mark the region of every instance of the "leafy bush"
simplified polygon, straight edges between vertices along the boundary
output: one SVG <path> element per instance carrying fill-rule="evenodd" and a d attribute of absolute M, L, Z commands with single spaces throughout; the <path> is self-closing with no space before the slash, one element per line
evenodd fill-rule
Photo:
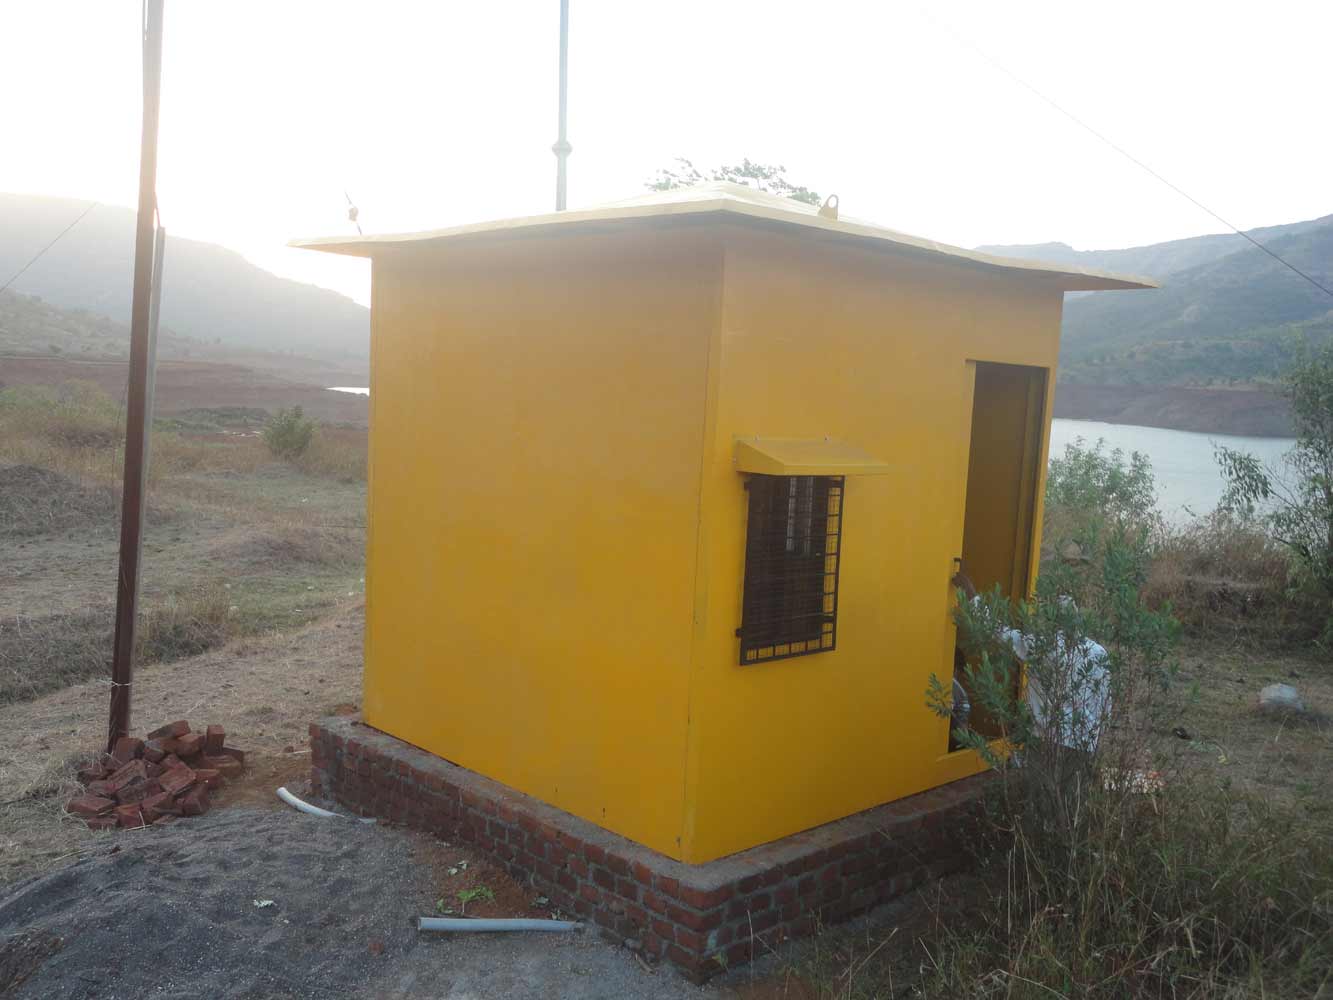
<path fill-rule="evenodd" d="M 1066 446 L 1063 456 L 1050 459 L 1046 490 L 1047 507 L 1098 515 L 1103 518 L 1141 522 L 1156 519 L 1156 488 L 1150 462 L 1144 453 L 1134 452 L 1127 457 L 1122 449 L 1106 450 L 1106 442 L 1100 438 L 1091 448 L 1082 436 Z"/>
<path fill-rule="evenodd" d="M 1060 564 L 1044 575 L 1035 600 L 1012 605 L 997 593 L 958 605 L 959 638 L 971 664 L 964 672 L 974 704 L 972 719 L 954 734 L 998 772 L 979 845 L 980 885 L 955 919 L 940 923 L 922 993 L 929 996 L 1130 998 L 1316 994 L 1333 958 L 1333 861 L 1324 844 L 1331 831 L 1302 813 L 1280 810 L 1173 766 L 1154 736 L 1176 712 L 1170 655 L 1177 627 L 1169 614 L 1151 609 L 1142 597 L 1156 549 L 1129 517 L 1107 518 L 1098 561 Z M 942 683 L 933 677 L 926 703 L 947 718 L 953 705 Z M 1109 714 L 1099 729 L 1091 726 L 1097 705 L 1086 693 L 1101 684 L 1109 695 Z M 1106 648 L 1098 670 L 1084 641 L 1094 635 Z M 1063 599 L 1067 587 L 1080 593 L 1080 605 Z M 1021 636 L 1024 663 L 1015 656 L 1014 635 Z"/>
<path fill-rule="evenodd" d="M 1220 509 L 1261 526 L 1273 540 L 1288 550 L 1299 569 L 1324 596 L 1326 637 L 1333 640 L 1333 343 L 1317 349 L 1301 348 L 1283 378 L 1284 391 L 1291 404 L 1298 439 L 1280 468 L 1265 468 L 1254 456 L 1225 447 L 1217 448 L 1217 458 L 1227 485 Z"/>
<path fill-rule="evenodd" d="M 314 421 L 305 418 L 302 407 L 282 408 L 271 418 L 262 431 L 264 441 L 273 455 L 284 460 L 292 461 L 303 455 L 309 447 L 315 431 Z"/>

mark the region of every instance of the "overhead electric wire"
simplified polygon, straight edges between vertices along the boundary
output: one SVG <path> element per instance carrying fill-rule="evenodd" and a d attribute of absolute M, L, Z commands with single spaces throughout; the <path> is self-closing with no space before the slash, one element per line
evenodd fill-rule
<path fill-rule="evenodd" d="M 94 201 L 72 222 L 44 247 L 40 250 L 16 273 L 0 288 L 1 293 L 8 288 L 39 259 L 84 218 L 94 208 L 98 206 L 98 202 Z"/>
<path fill-rule="evenodd" d="M 916 7 L 918 13 L 959 42 L 972 50 L 1002 73 L 1164 185 L 1203 211 L 1327 295 L 1333 298 L 1333 290 L 1271 249 L 1260 242 L 1155 170 L 1108 137 L 1075 115 L 1028 81 L 1016 74 L 973 41 L 946 22 L 937 18 L 921 7 Z"/>

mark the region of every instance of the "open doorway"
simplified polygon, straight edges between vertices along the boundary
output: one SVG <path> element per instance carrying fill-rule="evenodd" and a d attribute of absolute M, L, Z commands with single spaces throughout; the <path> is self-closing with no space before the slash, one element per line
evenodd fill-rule
<path fill-rule="evenodd" d="M 979 593 L 988 593 L 997 586 L 1011 601 L 1026 598 L 1031 584 L 1032 556 L 1047 373 L 1045 368 L 976 361 L 963 538 L 961 556 L 964 569 Z M 968 695 L 973 707 L 971 726 L 987 736 L 999 735 L 994 726 Z M 955 677 L 967 688 L 961 674 L 963 655 L 955 650 Z"/>

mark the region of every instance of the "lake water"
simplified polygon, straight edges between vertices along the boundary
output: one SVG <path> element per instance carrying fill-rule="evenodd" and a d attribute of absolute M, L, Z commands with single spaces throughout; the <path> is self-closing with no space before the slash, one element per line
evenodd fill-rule
<path fill-rule="evenodd" d="M 1192 514 L 1204 514 L 1213 510 L 1223 491 L 1223 483 L 1214 456 L 1214 444 L 1252 453 L 1266 464 L 1274 464 L 1294 445 L 1292 439 L 1217 435 L 1082 420 L 1054 419 L 1052 426 L 1049 454 L 1054 457 L 1062 454 L 1066 445 L 1081 437 L 1090 445 L 1100 439 L 1105 440 L 1108 449 L 1121 448 L 1127 453 L 1137 451 L 1144 453 L 1151 463 L 1158 491 L 1159 508 L 1168 519 L 1179 522 Z"/>
<path fill-rule="evenodd" d="M 1127 453 L 1138 451 L 1144 453 L 1151 462 L 1158 490 L 1160 510 L 1172 521 L 1184 520 L 1193 514 L 1206 514 L 1214 508 L 1222 493 L 1223 484 L 1214 456 L 1214 445 L 1219 444 L 1254 454 L 1266 463 L 1275 464 L 1294 442 L 1290 439 L 1203 434 L 1173 430 L 1081 420 L 1055 419 L 1052 426 L 1050 452 L 1053 457 L 1062 454 L 1066 445 L 1081 437 L 1090 445 L 1100 439 L 1105 440 L 1108 449 L 1121 448 Z M 334 390 L 369 395 L 367 387 L 330 387 Z"/>

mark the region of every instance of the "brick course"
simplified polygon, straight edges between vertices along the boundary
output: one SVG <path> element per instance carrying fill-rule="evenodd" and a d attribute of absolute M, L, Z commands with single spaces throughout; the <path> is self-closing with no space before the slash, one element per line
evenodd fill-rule
<path fill-rule="evenodd" d="M 979 806 L 982 777 L 966 779 L 699 866 L 679 862 L 348 718 L 336 716 L 310 725 L 314 789 L 355 811 L 472 844 L 494 858 L 514 879 L 537 888 L 554 907 L 598 926 L 606 938 L 634 946 L 653 959 L 668 959 L 695 982 L 761 955 L 786 940 L 811 934 L 820 926 L 846 920 L 962 865 L 967 821 Z"/>

